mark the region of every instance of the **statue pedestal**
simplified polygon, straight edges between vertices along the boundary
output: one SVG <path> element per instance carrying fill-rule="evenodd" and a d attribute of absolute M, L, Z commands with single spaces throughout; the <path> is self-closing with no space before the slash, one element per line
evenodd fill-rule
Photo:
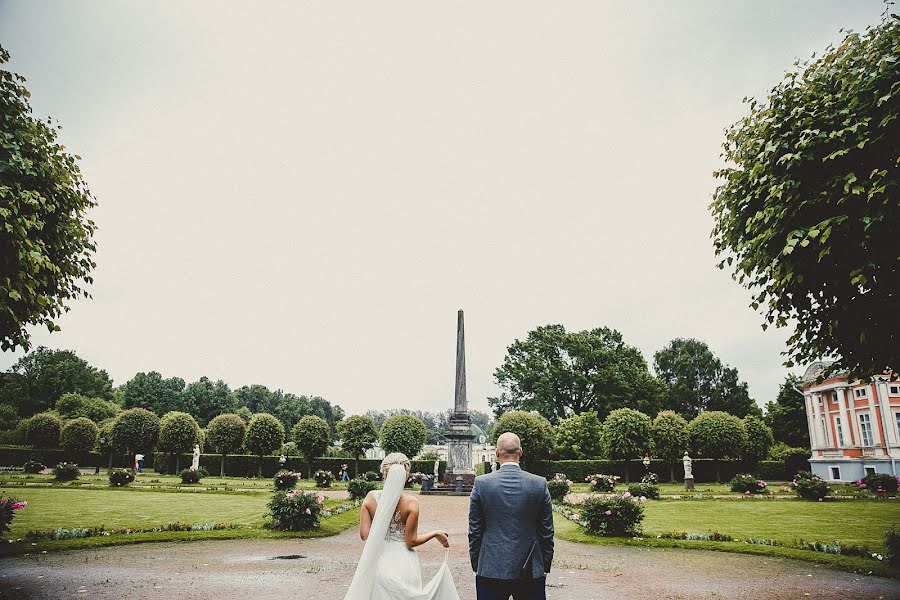
<path fill-rule="evenodd" d="M 684 487 L 685 491 L 693 491 L 694 489 L 694 479 L 693 477 L 689 477 L 684 479 Z"/>
<path fill-rule="evenodd" d="M 446 472 L 443 478 L 443 484 L 447 486 L 455 486 L 457 477 L 463 477 L 463 485 L 470 487 L 474 485 L 474 481 L 476 476 L 475 473 L 452 473 Z"/>

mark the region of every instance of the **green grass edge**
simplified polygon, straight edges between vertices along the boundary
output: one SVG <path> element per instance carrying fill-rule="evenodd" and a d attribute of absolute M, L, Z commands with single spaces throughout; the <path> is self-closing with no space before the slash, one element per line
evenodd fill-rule
<path fill-rule="evenodd" d="M 693 550 L 703 550 L 775 557 L 799 560 L 859 574 L 880 576 L 900 580 L 900 570 L 880 561 L 870 560 L 858 557 L 834 555 L 793 548 L 748 544 L 741 542 L 722 542 L 662 539 L 653 537 L 639 538 L 618 538 L 597 536 L 586 533 L 580 526 L 559 514 L 554 514 L 554 521 L 556 538 L 575 543 L 611 546 L 623 546 L 653 548 L 673 548 Z"/>
<path fill-rule="evenodd" d="M 175 531 L 136 533 L 63 540 L 46 540 L 33 543 L 28 542 L 0 543 L 0 557 L 5 557 L 88 549 L 143 543 L 182 542 L 217 540 L 293 538 L 299 539 L 329 537 L 339 534 L 357 525 L 359 521 L 359 507 L 322 520 L 319 528 L 300 532 L 277 531 L 258 527 L 253 527 L 208 531 Z"/>

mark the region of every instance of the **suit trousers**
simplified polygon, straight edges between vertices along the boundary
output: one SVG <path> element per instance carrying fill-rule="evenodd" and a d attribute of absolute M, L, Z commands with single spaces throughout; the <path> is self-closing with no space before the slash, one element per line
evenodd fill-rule
<path fill-rule="evenodd" d="M 515 600 L 546 600 L 545 577 L 530 579 L 508 580 L 476 576 L 476 586 L 477 600 L 507 600 L 511 597 Z"/>

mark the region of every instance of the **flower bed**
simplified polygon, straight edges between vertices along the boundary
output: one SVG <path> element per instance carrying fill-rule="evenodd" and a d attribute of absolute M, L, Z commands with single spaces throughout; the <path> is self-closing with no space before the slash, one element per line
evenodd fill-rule
<path fill-rule="evenodd" d="M 125 486 L 131 483 L 135 480 L 135 472 L 131 469 L 114 469 L 108 474 L 109 482 L 111 487 L 118 487 Z"/>
<path fill-rule="evenodd" d="M 233 529 L 240 528 L 238 524 L 224 523 L 214 523 L 193 524 L 178 522 L 174 522 L 150 528 L 130 528 L 108 529 L 102 526 L 85 528 L 59 528 L 47 531 L 30 531 L 25 535 L 25 539 L 30 542 L 46 540 L 76 539 L 103 536 L 174 531 L 207 531 Z"/>
<path fill-rule="evenodd" d="M 274 485 L 276 490 L 286 490 L 293 489 L 302 475 L 298 472 L 286 470 L 282 470 L 274 475 Z"/>
<path fill-rule="evenodd" d="M 768 492 L 768 485 L 765 481 L 759 480 L 751 474 L 737 474 L 730 482 L 730 489 L 734 492 L 740 492 L 746 494 L 760 494 Z"/>
<path fill-rule="evenodd" d="M 318 527 L 324 498 L 321 494 L 305 493 L 299 490 L 293 490 L 285 492 L 276 492 L 268 505 L 268 514 L 272 516 L 271 528 L 280 530 L 299 531 L 311 529 Z"/>
<path fill-rule="evenodd" d="M 621 478 L 615 475 L 596 474 L 586 477 L 585 479 L 591 486 L 592 491 L 610 493 L 614 491 L 615 486 Z"/>
<path fill-rule="evenodd" d="M 791 486 L 800 498 L 808 500 L 813 500 L 822 501 L 831 491 L 831 487 L 821 478 L 809 472 L 799 472 L 795 478 L 791 483 Z"/>
<path fill-rule="evenodd" d="M 335 476 L 329 471 L 321 470 L 315 471 L 314 478 L 316 483 L 316 487 L 321 488 L 330 488 Z"/>
<path fill-rule="evenodd" d="M 621 496 L 603 497 L 593 497 L 585 501 L 582 506 L 581 513 L 587 531 L 594 534 L 617 537 L 631 537 L 641 535 L 641 523 L 644 515 L 643 502 L 633 497 L 628 491 Z"/>
<path fill-rule="evenodd" d="M 57 481 L 72 481 L 78 479 L 80 475 L 80 470 L 77 464 L 66 462 L 60 462 L 52 470 L 54 477 Z"/>
<path fill-rule="evenodd" d="M 0 497 L 0 537 L 6 534 L 10 529 L 11 524 L 15 515 L 15 511 L 23 509 L 27 506 L 27 502 L 23 501 L 19 501 L 11 497 Z"/>
<path fill-rule="evenodd" d="M 552 500 L 558 502 L 562 501 L 569 493 L 571 488 L 572 482 L 566 478 L 564 474 L 557 473 L 554 478 L 548 481 L 548 489 Z"/>

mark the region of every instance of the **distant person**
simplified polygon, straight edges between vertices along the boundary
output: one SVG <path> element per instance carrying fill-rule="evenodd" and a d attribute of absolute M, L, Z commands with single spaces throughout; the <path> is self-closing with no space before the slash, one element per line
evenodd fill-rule
<path fill-rule="evenodd" d="M 134 459 L 135 457 L 135 469 L 137 473 L 142 473 L 143 469 L 144 459 L 144 455 L 140 453 L 136 453 Z"/>
<path fill-rule="evenodd" d="M 340 481 L 345 482 L 350 481 L 348 470 L 348 464 L 343 464 L 340 471 L 339 476 Z"/>

